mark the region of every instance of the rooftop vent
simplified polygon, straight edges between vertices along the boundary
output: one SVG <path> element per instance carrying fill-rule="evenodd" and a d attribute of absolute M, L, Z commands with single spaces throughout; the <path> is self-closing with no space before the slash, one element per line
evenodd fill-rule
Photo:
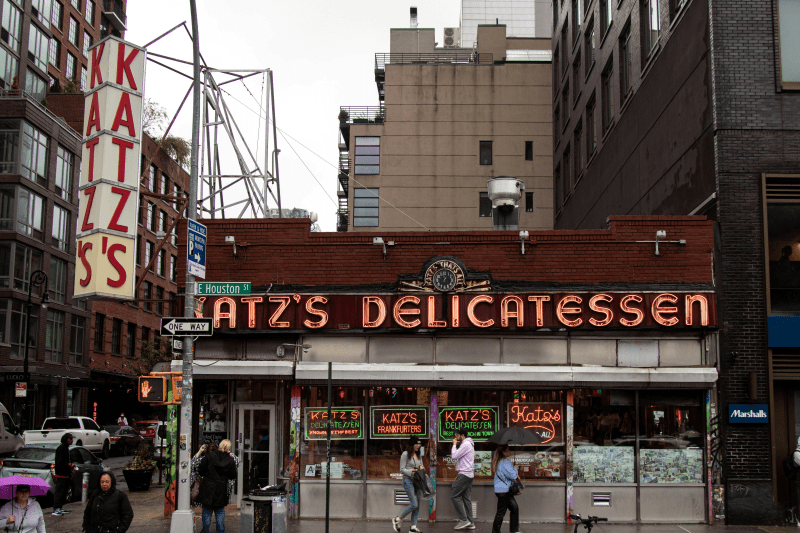
<path fill-rule="evenodd" d="M 518 202 L 525 188 L 524 182 L 512 176 L 499 176 L 487 181 L 488 193 L 489 198 L 492 202 L 492 208 L 493 228 L 496 230 L 519 230 L 519 215 Z"/>
<path fill-rule="evenodd" d="M 413 28 L 417 28 L 418 26 L 417 13 L 417 7 L 411 7 L 410 10 L 410 27 Z"/>

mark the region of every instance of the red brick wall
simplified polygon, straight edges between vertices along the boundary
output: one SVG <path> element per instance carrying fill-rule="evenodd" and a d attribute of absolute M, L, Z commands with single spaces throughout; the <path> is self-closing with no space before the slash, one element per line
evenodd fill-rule
<path fill-rule="evenodd" d="M 701 217 L 674 217 L 617 216 L 609 218 L 610 230 L 555 231 L 531 232 L 525 255 L 521 255 L 519 233 L 510 231 L 361 233 L 309 233 L 310 222 L 304 219 L 201 220 L 208 227 L 207 280 L 251 282 L 255 286 L 278 284 L 316 285 L 346 285 L 396 282 L 399 273 L 418 273 L 427 259 L 442 255 L 456 256 L 471 270 L 490 271 L 494 279 L 576 283 L 713 283 L 712 263 L 713 239 L 712 223 Z M 183 284 L 186 265 L 185 221 L 181 221 L 178 257 L 179 284 Z M 686 245 L 660 244 L 661 256 L 654 255 L 654 243 L 639 243 L 635 241 L 654 241 L 657 230 L 666 230 L 668 240 L 686 239 Z M 386 242 L 395 241 L 384 260 L 381 246 L 371 244 L 373 236 L 381 236 Z M 234 259 L 231 245 L 224 242 L 225 236 L 234 236 L 238 254 Z"/>
<path fill-rule="evenodd" d="M 83 93 L 49 93 L 47 96 L 47 105 L 48 109 L 58 116 L 63 118 L 67 123 L 71 127 L 82 136 L 82 129 L 85 99 Z"/>

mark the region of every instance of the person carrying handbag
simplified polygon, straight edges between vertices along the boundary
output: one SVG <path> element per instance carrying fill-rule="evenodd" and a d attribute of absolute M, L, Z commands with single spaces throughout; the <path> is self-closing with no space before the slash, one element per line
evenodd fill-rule
<path fill-rule="evenodd" d="M 400 532 L 402 519 L 409 514 L 411 514 L 411 520 L 410 533 L 421 533 L 417 526 L 417 521 L 420 508 L 420 501 L 423 497 L 423 491 L 414 485 L 414 477 L 417 472 L 424 469 L 420 452 L 421 443 L 416 436 L 411 436 L 408 449 L 401 454 L 400 465 L 400 470 L 402 474 L 402 483 L 410 502 L 400 515 L 392 519 L 392 526 L 396 532 Z"/>
<path fill-rule="evenodd" d="M 492 533 L 500 533 L 503 520 L 507 510 L 511 510 L 510 527 L 511 533 L 519 533 L 519 508 L 514 496 L 524 488 L 519 476 L 518 471 L 512 464 L 508 457 L 511 453 L 508 445 L 500 445 L 494 453 L 492 459 L 492 471 L 495 472 L 494 485 L 495 494 L 498 499 L 496 515 L 493 524 Z"/>

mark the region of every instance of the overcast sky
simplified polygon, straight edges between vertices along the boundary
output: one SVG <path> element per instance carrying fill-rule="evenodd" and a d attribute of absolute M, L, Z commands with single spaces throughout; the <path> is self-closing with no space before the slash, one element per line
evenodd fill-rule
<path fill-rule="evenodd" d="M 272 69 L 274 78 L 277 126 L 298 142 L 278 136 L 282 206 L 303 208 L 318 213 L 322 231 L 335 231 L 337 144 L 339 106 L 377 106 L 379 102 L 374 77 L 374 53 L 389 52 L 389 28 L 409 27 L 409 9 L 413 4 L 418 8 L 419 28 L 436 28 L 437 42 L 442 43 L 442 28 L 459 26 L 460 0 L 424 0 L 412 2 L 353 0 L 335 2 L 318 0 L 286 1 L 241 0 L 236 2 L 198 0 L 200 50 L 210 67 L 228 69 Z M 188 0 L 128 0 L 126 40 L 142 46 L 184 20 L 191 29 Z M 263 119 L 259 128 L 256 99 L 263 99 L 261 76 L 249 79 L 246 88 L 239 82 L 227 85 L 229 107 L 263 163 Z M 156 100 L 173 116 L 191 81 L 148 61 L 146 73 L 145 97 Z M 147 49 L 152 52 L 191 61 L 191 42 L 182 28 Z M 178 117 L 173 133 L 191 140 L 191 95 Z M 227 172 L 234 172 L 238 167 L 232 153 L 226 150 Z M 190 75 L 191 66 L 171 64 Z"/>

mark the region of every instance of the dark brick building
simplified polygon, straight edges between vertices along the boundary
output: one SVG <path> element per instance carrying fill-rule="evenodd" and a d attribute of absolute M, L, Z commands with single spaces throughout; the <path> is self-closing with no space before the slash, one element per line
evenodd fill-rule
<path fill-rule="evenodd" d="M 554 1 L 554 153 L 556 229 L 603 228 L 609 215 L 705 215 L 715 222 L 716 249 L 715 274 L 722 331 L 717 406 L 721 426 L 713 464 L 716 484 L 725 489 L 728 523 L 766 523 L 782 521 L 792 491 L 779 465 L 788 451 L 794 449 L 800 418 L 797 385 L 800 367 L 796 334 L 800 312 L 800 176 L 800 133 L 797 119 L 800 114 L 800 67 L 796 53 L 796 3 L 784 0 L 733 2 L 718 0 L 558 0 Z M 772 424 L 729 424 L 727 418 L 729 404 L 769 404 Z"/>

